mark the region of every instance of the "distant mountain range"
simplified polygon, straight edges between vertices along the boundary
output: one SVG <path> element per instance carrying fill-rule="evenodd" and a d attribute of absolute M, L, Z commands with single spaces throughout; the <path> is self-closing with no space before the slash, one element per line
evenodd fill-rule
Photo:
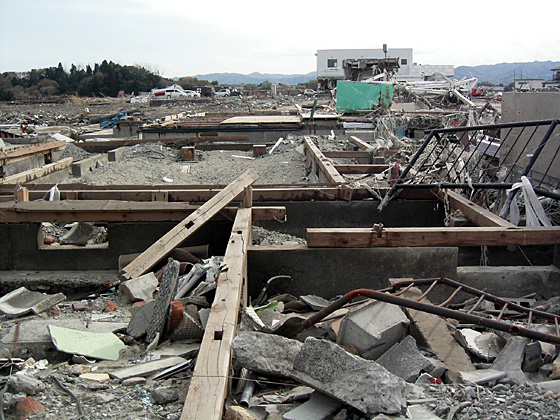
<path fill-rule="evenodd" d="M 460 79 L 466 76 L 467 77 L 473 76 L 479 79 L 479 82 L 486 81 L 495 84 L 502 84 L 506 85 L 514 81 L 514 73 L 516 79 L 525 78 L 551 80 L 553 75 L 550 69 L 560 67 L 560 61 L 534 61 L 536 62 L 514 63 L 501 63 L 492 65 L 466 66 L 460 66 L 455 69 L 455 78 Z"/>
<path fill-rule="evenodd" d="M 552 80 L 552 73 L 550 69 L 560 67 L 560 61 L 534 61 L 536 62 L 512 63 L 502 63 L 491 65 L 467 66 L 460 66 L 455 69 L 455 78 L 459 79 L 473 76 L 479 79 L 479 82 L 486 81 L 495 84 L 502 84 L 506 85 L 514 81 L 514 74 L 516 79 L 525 78 L 523 79 L 531 78 L 548 80 Z M 216 80 L 221 84 L 229 85 L 246 84 L 248 83 L 259 84 L 264 81 L 293 85 L 300 83 L 305 83 L 316 78 L 316 72 L 312 72 L 305 74 L 294 74 L 290 75 L 280 74 L 271 74 L 254 72 L 248 75 L 237 73 L 221 73 L 201 74 L 194 76 L 198 79 L 211 81 Z"/>
<path fill-rule="evenodd" d="M 221 73 L 201 74 L 194 76 L 198 79 L 212 81 L 216 80 L 221 84 L 231 85 L 252 83 L 255 84 L 259 84 L 265 81 L 269 81 L 271 83 L 279 83 L 292 85 L 296 85 L 299 83 L 305 83 L 316 78 L 316 72 L 311 72 L 307 74 L 294 74 L 290 75 L 280 74 L 263 74 L 258 72 L 254 72 L 246 75 L 237 73 Z"/>

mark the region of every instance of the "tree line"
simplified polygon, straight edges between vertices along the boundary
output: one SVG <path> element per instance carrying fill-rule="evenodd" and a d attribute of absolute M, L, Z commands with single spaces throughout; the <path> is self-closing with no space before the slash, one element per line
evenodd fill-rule
<path fill-rule="evenodd" d="M 149 91 L 154 88 L 161 88 L 169 85 L 174 82 L 140 66 L 121 65 L 105 59 L 101 64 L 96 64 L 92 67 L 88 64 L 84 69 L 72 64 L 69 71 L 65 71 L 61 63 L 56 67 L 37 69 L 22 73 L 6 72 L 0 75 L 0 100 L 8 101 L 22 99 L 47 97 L 57 95 L 73 95 L 95 97 L 109 96 L 116 97 L 119 93 L 130 94 Z M 207 81 L 199 81 L 190 77 L 189 84 L 199 84 Z"/>

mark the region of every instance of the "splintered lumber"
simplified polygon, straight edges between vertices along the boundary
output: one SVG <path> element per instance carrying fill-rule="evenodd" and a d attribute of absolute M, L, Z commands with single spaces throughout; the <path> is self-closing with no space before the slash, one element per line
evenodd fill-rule
<path fill-rule="evenodd" d="M 560 244 L 560 227 L 459 227 L 455 228 L 447 227 L 437 227 L 433 228 L 384 228 L 381 233 L 372 228 L 307 228 L 307 247 L 400 247 L 404 246 L 415 247 L 444 246 L 495 246 L 518 245 L 547 245 Z"/>
<path fill-rule="evenodd" d="M 145 273 L 157 263 L 164 258 L 176 247 L 231 202 L 250 185 L 257 179 L 258 175 L 254 170 L 250 169 L 218 193 L 181 222 L 151 246 L 123 269 L 122 276 L 126 279 L 137 277 Z"/>
<path fill-rule="evenodd" d="M 76 221 L 97 222 L 174 221 L 182 221 L 186 216 L 195 212 L 200 206 L 177 202 L 168 203 L 163 201 L 145 202 L 111 201 L 107 200 L 92 200 L 32 201 L 25 200 L 23 194 L 19 200 L 0 203 L 0 223 L 7 223 L 72 222 Z M 286 208 L 282 206 L 261 206 L 253 208 L 253 220 L 259 221 L 272 220 L 284 220 L 286 215 Z M 212 220 L 233 220 L 237 211 L 237 207 L 224 207 Z"/>
<path fill-rule="evenodd" d="M 483 208 L 457 193 L 453 191 L 447 190 L 447 196 L 451 208 L 455 210 L 460 210 L 467 219 L 479 226 L 486 227 L 516 227 L 513 224 L 503 219 L 499 216 Z M 445 197 L 445 193 L 441 192 L 438 196 L 443 201 Z"/>
<path fill-rule="evenodd" d="M 9 176 L 4 178 L 0 180 L 0 184 L 10 184 L 25 183 L 42 177 L 66 168 L 72 164 L 73 160 L 72 157 L 61 160 L 47 165 L 45 165 L 40 168 L 33 169 Z"/>
<path fill-rule="evenodd" d="M 305 151 L 311 155 L 311 159 L 314 169 L 316 168 L 319 173 L 317 175 L 321 180 L 321 175 L 329 182 L 339 184 L 347 182 L 342 175 L 337 171 L 332 163 L 323 154 L 310 138 L 306 136 L 304 139 Z"/>
<path fill-rule="evenodd" d="M 247 252 L 251 239 L 251 208 L 240 208 L 237 212 L 229 242 L 225 253 L 224 262 L 225 269 L 219 276 L 215 298 L 210 312 L 201 346 L 182 413 L 181 420 L 217 420 L 222 419 L 224 404 L 229 380 L 231 359 L 231 344 L 236 334 L 243 284 L 246 280 L 247 260 Z"/>

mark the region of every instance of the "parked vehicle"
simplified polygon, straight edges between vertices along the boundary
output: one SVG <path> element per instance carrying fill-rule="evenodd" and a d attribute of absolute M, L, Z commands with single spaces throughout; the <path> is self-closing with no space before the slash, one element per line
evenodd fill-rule
<path fill-rule="evenodd" d="M 311 89 L 307 89 L 304 91 L 304 95 L 307 96 L 312 96 L 316 95 L 317 92 L 315 90 Z"/>
<path fill-rule="evenodd" d="M 231 96 L 231 91 L 228 89 L 220 89 L 219 91 L 215 93 L 215 96 L 220 97 L 227 97 Z"/>
<path fill-rule="evenodd" d="M 196 98 L 201 96 L 196 92 L 188 90 L 184 90 L 180 85 L 174 84 L 174 85 L 161 89 L 153 89 L 150 94 L 150 97 L 153 97 L 157 99 L 179 99 Z"/>

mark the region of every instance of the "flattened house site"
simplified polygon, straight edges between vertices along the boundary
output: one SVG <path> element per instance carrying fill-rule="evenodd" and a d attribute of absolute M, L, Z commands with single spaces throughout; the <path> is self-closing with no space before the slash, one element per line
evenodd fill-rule
<path fill-rule="evenodd" d="M 548 83 L 503 92 L 479 85 L 476 77 L 455 79 L 453 65 L 416 65 L 411 49 L 389 50 L 317 50 L 317 84 L 314 89 L 276 84 L 259 88 L 208 84 L 188 90 L 176 83 L 148 92 L 101 98 L 69 96 L 53 100 L 0 102 L 0 337 L 2 418 L 220 419 L 556 419 L 560 418 L 560 111 L 559 70 L 553 68 Z"/>

